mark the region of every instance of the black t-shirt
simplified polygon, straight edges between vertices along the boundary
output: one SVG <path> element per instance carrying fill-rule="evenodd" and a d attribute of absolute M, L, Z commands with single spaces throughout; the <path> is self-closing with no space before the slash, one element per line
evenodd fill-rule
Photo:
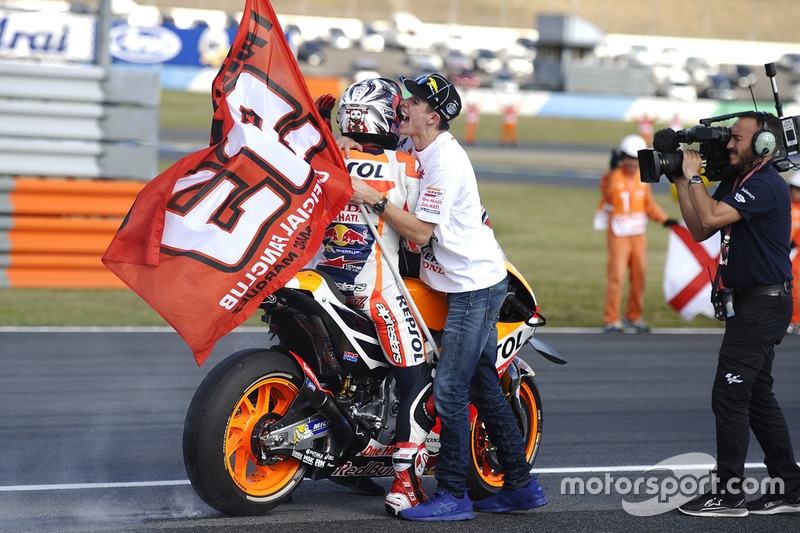
<path fill-rule="evenodd" d="M 774 168 L 768 165 L 748 177 L 736 190 L 731 190 L 737 180 L 730 178 L 722 181 L 713 195 L 714 199 L 724 202 L 737 210 L 743 219 L 731 225 L 728 265 L 723 267 L 721 275 L 724 286 L 734 288 L 779 284 L 792 279 L 790 258 L 791 202 L 787 184 Z M 720 228 L 721 237 L 725 235 L 726 228 Z"/>

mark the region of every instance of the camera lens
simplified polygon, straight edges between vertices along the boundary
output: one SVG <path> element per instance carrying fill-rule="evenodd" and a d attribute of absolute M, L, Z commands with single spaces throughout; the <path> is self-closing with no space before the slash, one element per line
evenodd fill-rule
<path fill-rule="evenodd" d="M 679 152 L 661 154 L 661 172 L 669 178 L 677 177 L 682 175 L 682 171 L 683 153 L 679 151 Z"/>
<path fill-rule="evenodd" d="M 661 153 L 653 149 L 645 149 L 638 152 L 639 165 L 640 171 L 640 178 L 642 182 L 655 183 L 659 181 L 661 175 L 665 175 L 670 179 L 674 177 L 682 175 L 683 152 L 665 153 Z"/>

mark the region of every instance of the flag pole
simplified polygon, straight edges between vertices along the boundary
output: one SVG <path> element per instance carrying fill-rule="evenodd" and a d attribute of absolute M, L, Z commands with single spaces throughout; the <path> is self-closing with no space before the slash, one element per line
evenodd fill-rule
<path fill-rule="evenodd" d="M 414 314 L 428 342 L 429 350 L 432 354 L 428 361 L 435 362 L 438 358 L 438 347 L 433 337 L 415 303 L 409 292 L 407 287 L 397 267 L 394 262 L 385 256 L 384 247 L 380 236 L 376 228 L 369 217 L 364 204 L 359 204 L 359 208 L 362 216 L 364 218 L 380 249 L 380 253 L 384 256 L 385 262 L 389 267 L 402 292 Z"/>

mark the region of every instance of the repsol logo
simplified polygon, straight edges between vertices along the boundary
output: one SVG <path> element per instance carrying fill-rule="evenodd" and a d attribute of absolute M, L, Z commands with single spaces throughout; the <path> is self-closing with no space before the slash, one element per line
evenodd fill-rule
<path fill-rule="evenodd" d="M 354 175 L 360 178 L 387 179 L 383 172 L 383 166 L 385 165 L 371 162 L 362 162 L 355 161 L 347 163 L 347 169 L 349 174 Z"/>
<path fill-rule="evenodd" d="M 502 356 L 503 360 L 511 358 L 514 354 L 518 352 L 524 343 L 523 338 L 523 331 L 519 331 L 516 335 L 512 335 L 498 343 L 496 356 L 498 357 Z"/>

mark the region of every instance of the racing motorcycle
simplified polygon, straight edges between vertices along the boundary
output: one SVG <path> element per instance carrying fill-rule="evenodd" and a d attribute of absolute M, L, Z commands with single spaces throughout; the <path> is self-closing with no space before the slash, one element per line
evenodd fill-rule
<path fill-rule="evenodd" d="M 345 305 L 345 298 L 327 274 L 303 269 L 282 288 L 265 298 L 260 307 L 275 343 L 272 347 L 247 349 L 229 356 L 212 369 L 195 393 L 186 416 L 183 439 L 184 460 L 189 479 L 196 492 L 210 507 L 229 515 L 263 515 L 289 499 L 305 478 L 319 479 L 355 476 L 393 477 L 392 456 L 398 397 L 390 366 L 382 352 L 372 320 L 368 316 Z M 539 311 L 532 289 L 517 270 L 508 262 L 509 289 L 498 323 L 497 367 L 502 385 L 524 438 L 529 465 L 534 465 L 542 435 L 542 408 L 532 369 L 517 354 L 526 342 L 545 358 L 560 365 L 566 362 L 549 346 L 534 336 L 535 329 L 547 323 Z M 502 488 L 502 480 L 494 448 L 474 407 L 470 405 L 471 445 L 468 485 L 471 499 L 483 499 Z M 404 279 L 417 308 L 438 344 L 447 314 L 445 295 L 433 290 L 414 277 Z M 425 442 L 429 456 L 426 474 L 432 473 L 439 453 L 439 420 Z M 431 397 L 427 403 L 431 413 L 434 405 Z"/>

